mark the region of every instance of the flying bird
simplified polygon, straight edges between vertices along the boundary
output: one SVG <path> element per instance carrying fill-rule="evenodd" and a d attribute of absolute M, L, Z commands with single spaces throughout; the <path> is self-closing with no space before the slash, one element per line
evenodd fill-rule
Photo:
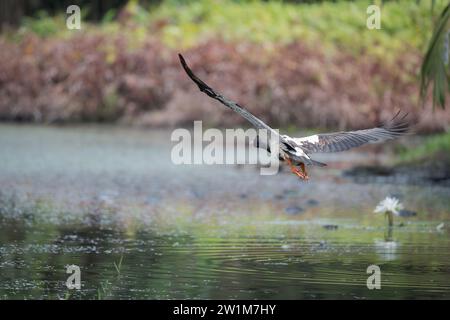
<path fill-rule="evenodd" d="M 309 180 L 305 165 L 325 167 L 327 165 L 312 159 L 311 155 L 315 153 L 341 152 L 370 143 L 378 143 L 393 139 L 405 134 L 409 131 L 409 124 L 406 120 L 407 113 L 401 115 L 400 111 L 390 120 L 375 128 L 345 132 L 341 132 L 318 134 L 299 138 L 295 138 L 284 135 L 280 135 L 274 130 L 262 121 L 249 112 L 242 106 L 218 93 L 194 74 L 187 64 L 183 56 L 179 54 L 180 61 L 183 68 L 191 80 L 197 85 L 201 92 L 220 102 L 243 117 L 258 129 L 265 129 L 273 135 L 274 133 L 279 140 L 279 159 L 286 162 L 290 167 L 292 172 L 300 178 L 304 180 Z M 263 148 L 270 152 L 270 148 L 268 143 L 263 143 L 257 135 L 255 142 L 256 147 Z"/>

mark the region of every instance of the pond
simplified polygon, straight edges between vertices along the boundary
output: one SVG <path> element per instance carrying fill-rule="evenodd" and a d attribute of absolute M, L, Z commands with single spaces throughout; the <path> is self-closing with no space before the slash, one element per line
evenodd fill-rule
<path fill-rule="evenodd" d="M 354 180 L 342 172 L 359 164 L 385 164 L 390 157 L 375 147 L 358 149 L 354 152 L 321 156 L 318 160 L 329 163 L 328 167 L 310 169 L 310 182 L 302 182 L 286 170 L 274 176 L 261 176 L 255 166 L 237 166 L 173 165 L 170 159 L 171 144 L 169 131 L 96 126 L 64 127 L 3 124 L 0 130 L 0 299 L 310 299 L 331 298 L 344 299 L 415 298 L 438 299 L 450 298 L 449 186 L 436 184 L 409 184 L 387 179 Z M 395 218 L 394 228 L 388 230 L 383 216 L 372 212 L 376 204 L 388 195 L 397 196 L 413 214 Z M 82 289 L 67 289 L 68 265 L 80 266 Z M 377 265 L 381 271 L 381 290 L 367 288 L 367 267 Z"/>

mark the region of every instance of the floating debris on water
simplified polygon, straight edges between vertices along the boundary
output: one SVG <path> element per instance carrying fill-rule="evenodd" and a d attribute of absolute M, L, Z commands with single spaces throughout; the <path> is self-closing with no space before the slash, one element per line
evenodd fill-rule
<path fill-rule="evenodd" d="M 323 225 L 322 227 L 327 230 L 336 230 L 338 229 L 338 225 L 326 224 L 327 225 Z"/>
<path fill-rule="evenodd" d="M 307 200 L 306 204 L 309 206 L 314 207 L 319 205 L 319 201 L 318 201 L 314 199 L 310 199 L 308 200 Z"/>
<path fill-rule="evenodd" d="M 296 206 L 289 206 L 291 207 L 287 207 L 285 210 L 286 213 L 291 215 L 295 215 L 300 214 L 304 212 L 304 209 L 302 207 Z"/>
<path fill-rule="evenodd" d="M 417 212 L 409 210 L 403 209 L 399 211 L 398 215 L 402 217 L 410 217 L 417 216 Z"/>

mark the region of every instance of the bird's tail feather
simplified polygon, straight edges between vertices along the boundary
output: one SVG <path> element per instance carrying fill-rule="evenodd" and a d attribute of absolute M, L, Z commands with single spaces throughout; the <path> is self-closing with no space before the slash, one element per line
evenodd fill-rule
<path fill-rule="evenodd" d="M 310 159 L 310 160 L 312 164 L 313 165 L 322 167 L 327 166 L 327 164 L 314 160 Z"/>

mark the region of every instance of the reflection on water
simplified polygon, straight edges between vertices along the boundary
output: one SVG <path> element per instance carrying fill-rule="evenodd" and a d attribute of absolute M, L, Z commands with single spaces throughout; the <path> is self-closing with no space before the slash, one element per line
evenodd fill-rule
<path fill-rule="evenodd" d="M 3 221 L 1 230 L 0 263 L 1 276 L 0 295 L 5 298 L 67 298 L 69 293 L 71 298 L 126 298 L 143 299 L 206 298 L 219 299 L 286 298 L 290 299 L 307 298 L 439 298 L 450 297 L 450 273 L 449 239 L 436 233 L 420 232 L 403 232 L 398 235 L 400 246 L 378 241 L 375 245 L 367 242 L 382 234 L 382 229 L 371 231 L 360 229 L 323 231 L 318 227 L 308 228 L 304 225 L 285 225 L 277 230 L 283 232 L 283 237 L 269 237 L 262 235 L 243 235 L 239 237 L 212 236 L 219 230 L 211 230 L 204 236 L 198 231 L 162 234 L 151 230 L 141 231 L 131 236 L 117 231 L 86 228 L 60 228 L 53 226 L 26 227 L 16 223 Z M 66 266 L 73 264 L 80 266 L 82 274 L 82 291 L 73 291 L 66 288 Z M 366 286 L 366 269 L 371 264 L 379 265 L 382 272 L 382 290 L 368 290 Z M 119 274 L 114 266 L 124 256 Z M 349 231 L 358 241 L 347 241 Z"/>
<path fill-rule="evenodd" d="M 397 255 L 396 254 L 399 243 L 390 239 L 388 240 L 381 241 L 376 239 L 375 243 L 375 247 L 377 252 L 382 259 L 389 261 L 393 261 L 397 259 Z"/>
<path fill-rule="evenodd" d="M 318 160 L 329 162 L 328 169 L 311 169 L 311 181 L 304 184 L 288 173 L 263 177 L 253 168 L 237 168 L 230 166 L 174 166 L 170 161 L 169 133 L 107 128 L 60 128 L 0 126 L 0 299 L 48 298 L 53 299 L 76 298 L 105 299 L 109 298 L 162 299 L 188 298 L 227 299 L 401 298 L 450 298 L 450 237 L 447 229 L 437 231 L 435 227 L 443 222 L 448 226 L 449 188 L 434 186 L 379 184 L 357 184 L 341 175 L 341 169 L 359 161 L 371 161 L 374 155 L 366 153 L 349 153 Z M 393 229 L 386 230 L 383 218 L 372 213 L 374 205 L 388 195 L 395 195 L 418 213 L 416 217 L 400 218 Z M 66 266 L 73 264 L 81 267 L 82 291 L 73 291 L 66 288 Z M 381 290 L 367 290 L 367 267 L 374 264 L 381 267 Z M 123 257 L 120 271 L 115 267 Z"/>

